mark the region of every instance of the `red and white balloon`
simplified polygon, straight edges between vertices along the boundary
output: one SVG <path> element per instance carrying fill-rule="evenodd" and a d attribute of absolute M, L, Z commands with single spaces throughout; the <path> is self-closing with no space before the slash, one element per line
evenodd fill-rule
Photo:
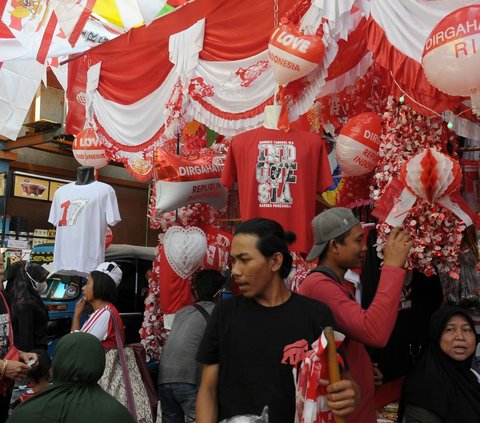
<path fill-rule="evenodd" d="M 427 148 L 413 157 L 401 168 L 400 179 L 409 190 L 418 197 L 432 203 L 446 196 L 459 189 L 461 184 L 462 172 L 458 162 L 447 155 L 440 152 L 433 148 Z"/>
<path fill-rule="evenodd" d="M 321 38 L 315 35 L 304 35 L 298 32 L 292 23 L 281 23 L 274 31 L 269 41 L 268 48 L 268 54 L 270 65 L 276 81 L 280 85 L 285 85 L 306 75 L 312 71 L 324 57 L 325 53 L 325 47 Z"/>
<path fill-rule="evenodd" d="M 335 151 L 337 162 L 341 169 L 342 176 L 359 176 L 368 173 L 374 169 L 378 160 L 378 153 L 382 128 L 382 122 L 380 117 L 371 111 L 352 117 L 342 129 L 336 140 Z"/>
<path fill-rule="evenodd" d="M 93 128 L 90 127 L 78 133 L 75 139 L 72 147 L 72 151 L 75 158 L 82 166 L 91 166 L 96 169 L 100 169 L 108 164 L 109 160 L 105 147 L 97 136 Z"/>
<path fill-rule="evenodd" d="M 155 173 L 156 203 L 155 207 L 158 213 L 162 213 L 195 203 L 205 203 L 217 209 L 225 207 L 227 199 L 227 191 L 220 183 L 220 178 L 223 167 L 222 157 L 215 155 L 206 155 L 200 158 L 192 159 L 169 153 L 161 148 L 158 148 L 155 153 Z"/>
<path fill-rule="evenodd" d="M 422 63 L 425 75 L 429 82 L 440 91 L 453 96 L 470 96 L 472 100 L 472 109 L 475 114 L 480 115 L 480 5 L 476 4 L 458 9 L 441 20 L 431 32 L 426 42 L 422 57 Z"/>

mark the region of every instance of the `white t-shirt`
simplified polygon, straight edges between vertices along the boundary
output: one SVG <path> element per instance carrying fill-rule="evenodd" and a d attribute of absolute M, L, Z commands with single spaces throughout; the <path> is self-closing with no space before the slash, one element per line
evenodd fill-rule
<path fill-rule="evenodd" d="M 70 183 L 57 189 L 51 207 L 48 221 L 57 227 L 55 242 L 53 268 L 55 272 L 63 274 L 73 274 L 86 276 L 97 267 L 100 263 L 104 262 L 106 230 L 107 224 L 113 226 L 121 220 L 115 192 L 112 187 L 104 183 L 96 181 L 86 185 L 78 185 L 74 183 Z"/>
<path fill-rule="evenodd" d="M 95 311 L 84 324 L 81 329 L 81 332 L 89 333 L 97 337 L 100 341 L 104 341 L 107 337 L 109 330 L 109 322 L 111 316 L 108 305 L 102 308 Z"/>

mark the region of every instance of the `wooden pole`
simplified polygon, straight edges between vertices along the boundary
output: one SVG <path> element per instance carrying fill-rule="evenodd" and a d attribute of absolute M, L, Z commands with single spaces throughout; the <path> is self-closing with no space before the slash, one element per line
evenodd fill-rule
<path fill-rule="evenodd" d="M 337 354 L 335 341 L 333 328 L 329 326 L 324 328 L 324 333 L 327 340 L 327 350 L 328 364 L 330 379 L 331 384 L 341 380 L 339 365 L 337 358 Z M 335 423 L 346 423 L 344 416 L 335 416 Z"/>

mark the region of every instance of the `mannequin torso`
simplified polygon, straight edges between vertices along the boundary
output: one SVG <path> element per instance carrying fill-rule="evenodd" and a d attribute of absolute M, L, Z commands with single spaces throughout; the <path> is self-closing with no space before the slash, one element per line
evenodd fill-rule
<path fill-rule="evenodd" d="M 88 166 L 81 166 L 77 168 L 77 177 L 76 184 L 79 185 L 86 185 L 95 182 L 95 171 L 94 167 Z"/>
<path fill-rule="evenodd" d="M 272 129 L 278 129 L 278 121 L 281 110 L 281 106 L 277 105 L 269 105 L 264 107 L 264 120 L 263 125 L 265 128 Z"/>

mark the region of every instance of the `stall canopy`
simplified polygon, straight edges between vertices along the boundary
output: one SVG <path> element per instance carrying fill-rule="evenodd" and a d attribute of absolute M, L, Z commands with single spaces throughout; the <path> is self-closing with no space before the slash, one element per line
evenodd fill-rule
<path fill-rule="evenodd" d="M 272 103 L 277 86 L 269 64 L 268 42 L 274 28 L 283 16 L 295 23 L 303 32 L 321 34 L 326 48 L 325 58 L 313 72 L 287 86 L 287 102 L 291 121 L 308 111 L 320 99 L 337 94 L 350 87 L 356 87 L 374 66 L 387 75 L 389 90 L 398 98 L 404 94 L 410 107 L 425 115 L 440 114 L 453 123 L 455 131 L 463 136 L 479 136 L 478 118 L 471 113 L 468 97 L 448 96 L 430 85 L 425 76 L 421 63 L 423 47 L 433 27 L 445 16 L 460 7 L 476 3 L 468 0 L 454 1 L 399 0 L 394 3 L 379 0 L 317 1 L 279 1 L 197 0 L 185 4 L 147 25 L 137 26 L 119 6 L 123 1 L 96 1 L 93 11 L 103 6 L 104 17 L 90 16 L 76 44 L 72 47 L 61 28 L 57 27 L 45 61 L 58 72 L 62 68 L 68 97 L 67 133 L 77 134 L 86 125 L 93 126 L 113 158 L 124 163 L 133 176 L 143 180 L 150 177 L 153 150 L 177 134 L 182 123 L 193 119 L 224 135 L 234 135 L 262 124 L 264 106 Z M 0 45 L 22 45 L 24 56 L 19 48 L 1 49 L 0 85 L 7 74 L 12 81 L 12 70 L 23 57 L 25 63 L 33 64 L 39 55 L 38 42 L 27 44 L 23 28 L 19 30 L 12 27 L 11 0 L 3 12 Z M 16 80 L 30 78 L 32 87 L 39 83 L 44 71 L 42 66 L 26 66 L 33 75 L 25 75 L 26 69 L 16 70 Z M 24 110 L 18 104 L 15 123 L 0 120 L 0 134 L 12 137 Z M 331 131 L 339 127 L 334 115 L 323 110 L 322 117 L 330 115 Z M 68 63 L 58 67 L 58 57 L 68 52 L 71 56 Z M 8 107 L 4 92 L 0 89 L 0 102 L 2 110 Z M 103 29 L 101 40 L 90 34 Z M 344 112 L 344 118 L 357 111 L 352 108 Z M 15 115 L 11 111 L 0 116 Z M 92 2 L 82 1 L 86 7 Z"/>

